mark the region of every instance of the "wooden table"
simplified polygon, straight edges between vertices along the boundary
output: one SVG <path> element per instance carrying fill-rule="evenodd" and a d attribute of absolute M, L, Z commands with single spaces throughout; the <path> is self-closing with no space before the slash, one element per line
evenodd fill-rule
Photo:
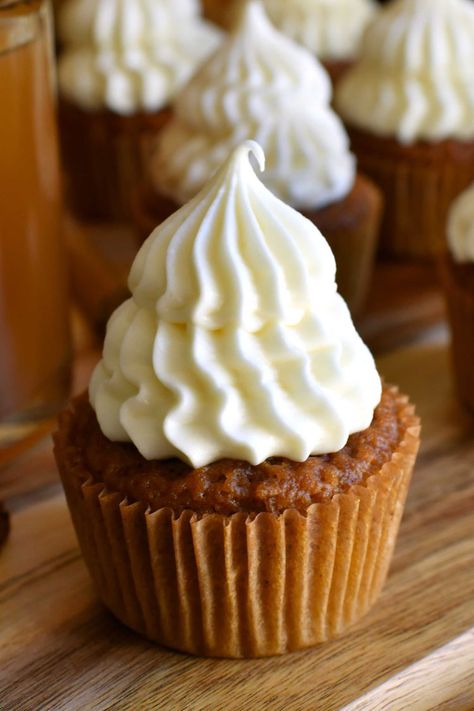
<path fill-rule="evenodd" d="M 389 381 L 397 382 L 415 401 L 423 423 L 423 441 L 388 582 L 376 608 L 344 638 L 313 649 L 279 658 L 245 661 L 197 659 L 154 646 L 121 626 L 98 602 L 79 552 L 52 457 L 49 436 L 6 463 L 0 471 L 0 497 L 5 499 L 12 514 L 12 537 L 0 556 L 0 711 L 82 711 L 158 709 L 186 711 L 264 709 L 292 711 L 320 710 L 401 711 L 473 711 L 474 698 L 474 423 L 460 408 L 453 395 L 445 331 L 435 319 L 411 347 L 395 348 L 393 335 L 384 337 L 381 329 L 375 331 L 381 351 L 391 350 L 379 358 L 379 368 Z M 78 359 L 78 386 L 85 382 L 96 356 L 90 349 Z"/>

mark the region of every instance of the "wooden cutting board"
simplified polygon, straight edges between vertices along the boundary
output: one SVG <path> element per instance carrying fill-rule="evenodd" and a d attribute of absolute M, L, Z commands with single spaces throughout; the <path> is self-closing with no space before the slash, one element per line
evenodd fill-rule
<path fill-rule="evenodd" d="M 49 439 L 42 440 L 31 450 L 17 457 L 0 471 L 0 497 L 5 498 L 12 513 L 11 539 L 0 556 L 0 711 L 75 711 L 115 709 L 227 710 L 262 709 L 293 711 L 346 709 L 365 711 L 425 711 L 429 709 L 473 711 L 474 701 L 474 423 L 459 407 L 452 393 L 448 356 L 445 344 L 408 348 L 381 358 L 378 365 L 388 380 L 396 382 L 413 397 L 423 421 L 423 442 L 389 579 L 378 605 L 346 637 L 310 650 L 279 658 L 244 661 L 197 659 L 154 646 L 121 626 L 98 602 L 80 556 L 52 459 Z M 83 361 L 80 380 L 85 379 L 90 363 Z"/>

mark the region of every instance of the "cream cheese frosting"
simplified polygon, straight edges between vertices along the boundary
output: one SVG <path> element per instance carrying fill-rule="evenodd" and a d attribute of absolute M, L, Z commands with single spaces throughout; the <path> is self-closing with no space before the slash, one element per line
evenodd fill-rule
<path fill-rule="evenodd" d="M 103 354 L 90 383 L 90 398 L 103 433 L 113 441 L 132 441 L 146 459 L 177 457 L 197 468 L 223 458 L 234 458 L 257 464 L 274 455 L 302 462 L 310 455 L 337 451 L 345 445 L 350 434 L 368 428 L 381 395 L 381 383 L 372 357 L 355 330 L 347 306 L 336 290 L 334 257 L 326 241 L 311 222 L 270 193 L 258 179 L 249 162 L 250 150 L 263 170 L 264 158 L 261 148 L 250 140 L 237 148 L 202 191 L 155 230 L 141 248 L 132 267 L 128 284 L 133 295 L 112 316 L 108 325 Z"/>
<path fill-rule="evenodd" d="M 260 3 L 250 2 L 242 13 L 240 22 L 226 41 L 193 77 L 180 93 L 174 105 L 174 117 L 160 135 L 151 166 L 151 177 L 156 190 L 181 204 L 194 196 L 215 172 L 232 149 L 246 139 L 256 139 L 265 150 L 267 167 L 263 182 L 279 197 L 297 208 L 315 209 L 344 198 L 352 190 L 355 174 L 355 160 L 349 149 L 348 138 L 340 120 L 330 107 L 331 87 L 328 75 L 311 54 L 274 29 L 268 20 Z"/>
<path fill-rule="evenodd" d="M 361 38 L 364 30 L 374 15 L 377 7 L 373 0 L 264 0 L 264 4 L 269 17 L 278 29 L 324 60 L 345 60 L 353 58 L 357 55 Z"/>
<path fill-rule="evenodd" d="M 454 260 L 461 263 L 474 262 L 474 182 L 469 188 L 459 195 L 453 203 L 451 207 L 448 219 L 448 242 L 449 248 Z"/>
<path fill-rule="evenodd" d="M 343 77 L 336 92 L 336 107 L 348 123 L 379 135 L 396 137 L 401 143 L 409 143 L 419 140 L 435 141 L 450 138 L 470 141 L 474 136 L 474 83 L 472 79 L 472 68 L 474 64 L 474 4 L 469 0 L 395 0 L 379 13 L 365 33 L 359 64 Z"/>
<path fill-rule="evenodd" d="M 163 0 L 68 0 L 60 17 L 60 35 L 67 48 L 59 61 L 59 82 L 62 93 L 70 100 L 87 110 L 109 109 L 120 114 L 158 110 L 168 103 L 204 59 L 217 47 L 220 40 L 220 32 L 199 17 L 197 5 L 191 0 L 170 3 Z"/>

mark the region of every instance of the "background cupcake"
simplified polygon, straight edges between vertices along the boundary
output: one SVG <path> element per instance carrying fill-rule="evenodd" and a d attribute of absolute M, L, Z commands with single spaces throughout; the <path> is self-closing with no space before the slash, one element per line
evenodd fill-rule
<path fill-rule="evenodd" d="M 199 18 L 197 4 L 190 0 L 173 3 L 162 0 L 69 0 L 61 10 L 59 25 L 64 51 L 59 61 L 60 117 L 64 159 L 68 176 L 68 198 L 75 212 L 83 218 L 122 218 L 128 214 L 130 192 L 144 171 L 143 163 L 148 151 L 148 140 L 167 122 L 169 102 L 198 65 L 218 45 L 219 33 Z"/>
<path fill-rule="evenodd" d="M 354 312 L 362 306 L 370 276 L 380 214 L 380 197 L 373 185 L 357 173 L 342 123 L 330 107 L 331 89 L 327 74 L 312 56 L 273 28 L 259 3 L 247 3 L 240 22 L 228 39 L 183 89 L 174 105 L 174 117 L 160 135 L 150 164 L 151 184 L 139 200 L 138 212 L 143 234 L 147 234 L 154 225 L 196 194 L 215 172 L 230 151 L 246 138 L 256 139 L 264 148 L 267 158 L 267 168 L 263 180 L 273 193 L 306 215 L 323 229 L 336 257 L 339 288 Z"/>
<path fill-rule="evenodd" d="M 382 386 L 372 357 L 355 330 L 347 307 L 335 287 L 335 260 L 324 238 L 311 223 L 271 194 L 258 180 L 247 158 L 251 149 L 263 169 L 263 154 L 256 144 L 238 146 L 208 185 L 150 236 L 135 259 L 130 276 L 131 298 L 118 309 L 109 322 L 103 355 L 90 384 L 90 402 L 80 397 L 63 416 L 56 437 L 56 457 L 83 553 L 101 598 L 119 619 L 150 638 L 183 651 L 214 656 L 241 657 L 265 656 L 303 648 L 341 634 L 373 604 L 385 580 L 418 445 L 418 422 L 406 400 L 396 389 Z"/>
<path fill-rule="evenodd" d="M 295 41 L 304 46 L 322 62 L 329 73 L 333 82 L 337 81 L 357 57 L 360 43 L 364 29 L 375 13 L 377 6 L 373 0 L 264 0 L 264 7 L 274 25 L 282 32 Z M 204 0 L 203 5 L 209 17 L 230 30 L 246 0 Z"/>
<path fill-rule="evenodd" d="M 450 210 L 447 229 L 448 243 L 448 251 L 442 262 L 442 272 L 452 336 L 452 354 L 457 388 L 461 400 L 474 414 L 474 249 L 474 185 L 472 185 L 456 199 Z"/>
<path fill-rule="evenodd" d="M 365 34 L 359 62 L 343 79 L 336 92 L 335 105 L 349 129 L 353 149 L 358 157 L 360 168 L 382 188 L 385 196 L 385 214 L 381 236 L 382 246 L 387 253 L 402 256 L 429 257 L 443 249 L 447 212 L 452 199 L 474 179 L 474 96 L 471 73 L 474 57 L 474 4 L 467 0 L 395 0 L 377 15 Z"/>
<path fill-rule="evenodd" d="M 357 58 L 364 30 L 375 14 L 377 6 L 374 0 L 304 0 L 264 0 L 264 5 L 270 19 L 277 28 L 310 51 L 322 62 L 335 84 Z"/>

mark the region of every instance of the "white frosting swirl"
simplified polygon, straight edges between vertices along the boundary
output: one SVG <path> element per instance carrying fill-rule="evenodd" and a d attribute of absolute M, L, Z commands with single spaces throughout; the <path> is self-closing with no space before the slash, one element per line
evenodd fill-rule
<path fill-rule="evenodd" d="M 106 108 L 121 114 L 158 110 L 168 103 L 204 59 L 217 47 L 220 37 L 219 31 L 199 18 L 196 5 L 192 0 L 181 0 L 177 3 L 167 3 L 162 0 L 68 0 L 60 17 L 61 36 L 68 47 L 59 62 L 59 81 L 61 90 L 65 96 L 88 111 Z"/>
<path fill-rule="evenodd" d="M 448 244 L 454 260 L 461 263 L 474 262 L 474 182 L 469 188 L 459 195 L 452 204 L 448 218 Z"/>
<path fill-rule="evenodd" d="M 397 137 L 401 143 L 410 143 L 417 140 L 470 139 L 474 138 L 474 84 L 472 78 L 472 68 L 474 64 L 474 4 L 469 0 L 395 0 L 379 13 L 365 34 L 359 63 L 341 80 L 336 92 L 336 105 L 343 118 L 349 123 L 380 135 Z"/>
<path fill-rule="evenodd" d="M 157 190 L 182 204 L 195 195 L 215 172 L 231 151 L 245 139 L 255 139 L 263 146 L 267 159 L 267 170 L 263 182 L 279 197 L 297 208 L 315 209 L 345 197 L 351 190 L 355 174 L 355 161 L 349 150 L 348 139 L 341 122 L 330 106 L 331 88 L 327 74 L 307 50 L 299 47 L 274 29 L 266 17 L 260 3 L 250 2 L 243 13 L 239 24 L 217 52 L 212 56 L 183 89 L 175 104 L 174 118 L 159 136 L 157 149 L 151 164 L 152 180 Z"/>
<path fill-rule="evenodd" d="M 112 315 L 107 330 L 102 360 L 96 368 L 90 386 L 90 397 L 103 433 L 113 441 L 132 441 L 146 459 L 178 457 L 198 468 L 222 458 L 236 458 L 256 464 L 273 455 L 303 462 L 309 455 L 337 451 L 344 446 L 350 434 L 368 428 L 381 395 L 381 383 L 372 357 L 356 332 L 346 304 L 336 290 L 334 258 L 326 241 L 311 222 L 279 200 L 262 185 L 249 164 L 248 153 L 251 149 L 263 168 L 263 154 L 259 146 L 249 141 L 236 150 L 201 193 L 157 228 L 143 245 L 134 262 L 128 282 L 133 296 Z"/>
<path fill-rule="evenodd" d="M 376 11 L 376 3 L 372 0 L 264 0 L 265 7 L 270 18 L 277 28 L 324 60 L 341 60 L 352 59 L 357 55 L 362 33 Z"/>

